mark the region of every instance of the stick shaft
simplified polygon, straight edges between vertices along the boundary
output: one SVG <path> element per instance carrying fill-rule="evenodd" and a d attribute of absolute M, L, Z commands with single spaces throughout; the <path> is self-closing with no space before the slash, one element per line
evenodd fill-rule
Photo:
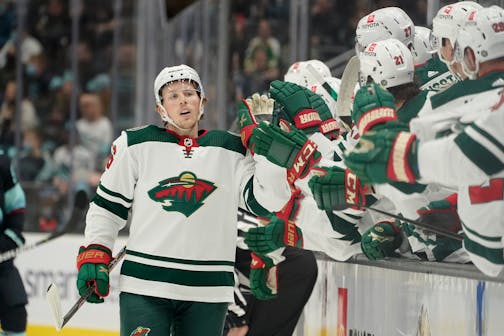
<path fill-rule="evenodd" d="M 437 234 L 460 241 L 464 240 L 462 235 L 440 228 L 436 226 L 411 219 L 382 210 L 370 207 L 362 206 L 362 208 L 380 213 L 393 218 L 410 223 L 414 225 L 431 231 Z"/>

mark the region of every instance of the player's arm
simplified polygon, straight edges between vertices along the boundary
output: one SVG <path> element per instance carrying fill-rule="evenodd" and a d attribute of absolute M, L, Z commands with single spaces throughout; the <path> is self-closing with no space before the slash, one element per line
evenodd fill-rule
<path fill-rule="evenodd" d="M 85 240 L 86 244 L 99 244 L 112 249 L 119 230 L 125 226 L 133 200 L 133 193 L 137 177 L 136 164 L 131 156 L 130 149 L 127 144 L 127 133 L 123 132 L 120 137 L 115 140 L 111 148 L 111 154 L 101 178 L 95 195 L 91 202 L 86 218 Z"/>
<path fill-rule="evenodd" d="M 504 140 L 502 136 L 502 130 L 504 126 L 503 111 L 492 111 L 484 120 L 479 120 L 468 126 L 460 134 L 419 144 L 418 149 L 418 168 L 421 179 L 428 181 L 438 181 L 449 185 L 472 184 L 476 185 L 484 182 L 491 176 L 498 173 L 504 169 Z"/>
<path fill-rule="evenodd" d="M 4 230 L 0 234 L 0 252 L 10 250 L 22 246 L 25 241 L 22 234 L 24 222 L 26 201 L 24 193 L 12 169 L 11 162 L 7 156 L 0 156 L 0 171 L 3 181 L 5 203 L 3 223 Z"/>

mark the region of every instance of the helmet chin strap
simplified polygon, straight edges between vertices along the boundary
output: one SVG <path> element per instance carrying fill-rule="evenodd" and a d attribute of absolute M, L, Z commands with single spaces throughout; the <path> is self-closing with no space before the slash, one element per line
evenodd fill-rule
<path fill-rule="evenodd" d="M 168 123 L 173 126 L 179 130 L 184 131 L 190 131 L 190 129 L 188 128 L 183 128 L 176 124 L 173 119 L 169 116 L 166 110 L 162 104 L 158 104 L 158 106 L 161 110 L 162 112 L 160 115 L 162 120 Z M 204 113 L 203 103 L 204 102 L 200 101 L 200 106 L 199 110 L 200 110 L 198 117 L 198 121 L 199 121 Z"/>

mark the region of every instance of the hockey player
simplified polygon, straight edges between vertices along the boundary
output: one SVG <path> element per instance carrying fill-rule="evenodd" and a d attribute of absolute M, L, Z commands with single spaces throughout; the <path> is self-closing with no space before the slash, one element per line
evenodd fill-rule
<path fill-rule="evenodd" d="M 124 131 L 112 146 L 111 155 L 86 218 L 85 243 L 79 250 L 77 261 L 78 272 L 77 287 L 81 294 L 91 285 L 95 285 L 95 292 L 88 298 L 89 302 L 102 303 L 109 290 L 109 278 L 107 270 L 117 233 L 130 220 L 130 232 L 125 259 L 122 265 L 120 283 L 120 307 L 121 335 L 129 335 L 140 326 L 157 335 L 221 335 L 228 303 L 233 301 L 233 270 L 236 240 L 236 211 L 239 206 L 261 215 L 269 213 L 260 204 L 267 205 L 274 211 L 284 204 L 275 205 L 276 199 L 265 189 L 275 181 L 274 167 L 269 167 L 260 180 L 258 166 L 242 145 L 238 137 L 228 132 L 199 130 L 199 121 L 204 111 L 206 96 L 199 76 L 195 70 L 185 65 L 164 68 L 154 80 L 154 93 L 157 111 L 166 125 L 162 128 L 152 125 Z"/>
<path fill-rule="evenodd" d="M 414 56 L 415 68 L 415 79 L 420 85 L 421 90 L 426 90 L 436 92 L 442 91 L 450 86 L 459 80 L 458 76 L 450 71 L 445 63 L 440 60 L 436 50 L 432 47 L 431 42 L 432 31 L 428 28 L 420 26 L 415 26 L 414 48 L 411 50 Z"/>
<path fill-rule="evenodd" d="M 304 306 L 310 295 L 317 277 L 317 265 L 313 252 L 292 247 L 286 247 L 264 255 L 252 253 L 243 242 L 243 236 L 245 231 L 252 227 L 258 227 L 259 221 L 255 218 L 239 210 L 240 215 L 238 219 L 239 236 L 236 253 L 235 272 L 235 302 L 228 307 L 228 311 L 224 335 L 232 336 L 249 334 L 254 335 L 292 335 Z M 274 101 L 265 95 L 255 94 L 245 100 L 251 109 L 256 119 L 270 121 L 272 116 Z M 271 320 L 271 315 L 275 315 L 275 320 Z M 257 267 L 262 265 L 266 267 Z"/>
<path fill-rule="evenodd" d="M 472 12 L 467 22 L 460 30 L 457 40 L 456 53 L 458 61 L 462 63 L 466 75 L 474 79 L 461 86 L 458 97 L 464 97 L 464 93 L 471 95 L 473 103 L 468 105 L 470 109 L 451 129 L 456 133 L 436 140 L 426 141 L 418 140 L 414 134 L 385 128 L 375 133 L 363 136 L 356 148 L 348 154 L 345 161 L 363 180 L 377 182 L 398 181 L 415 182 L 413 181 L 436 182 L 458 187 L 458 211 L 462 221 L 465 235 L 464 240 L 464 247 L 469 253 L 474 264 L 485 273 L 491 276 L 497 276 L 504 267 L 502 238 L 504 234 L 501 225 L 504 206 L 502 202 L 503 186 L 504 157 L 502 136 L 504 105 L 504 76 L 502 70 L 504 63 L 504 30 L 498 27 L 504 27 L 504 11 L 496 6 Z M 368 98 L 382 101 L 388 93 L 377 86 L 375 98 Z"/>
<path fill-rule="evenodd" d="M 17 248 L 23 245 L 25 241 L 22 234 L 24 221 L 24 212 L 26 203 L 25 199 L 25 195 L 17 179 L 11 166 L 11 162 L 8 156 L 3 151 L 0 154 L 0 181 L 1 179 L 0 208 L 1 219 L 0 226 L 0 253 Z M 0 335 L 5 336 L 24 336 L 27 323 L 27 313 L 25 307 L 27 303 L 27 297 L 23 283 L 19 273 L 13 262 L 13 258 L 0 263 Z"/>

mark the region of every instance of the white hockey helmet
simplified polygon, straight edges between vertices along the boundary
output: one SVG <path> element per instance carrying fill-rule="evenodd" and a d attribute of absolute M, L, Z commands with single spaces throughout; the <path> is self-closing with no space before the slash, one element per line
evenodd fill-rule
<path fill-rule="evenodd" d="M 296 84 L 308 88 L 313 85 L 318 83 L 318 81 L 312 73 L 313 72 L 309 71 L 307 66 L 310 65 L 316 70 L 321 77 L 330 77 L 331 75 L 330 69 L 321 61 L 313 59 L 306 61 L 296 62 L 291 65 L 288 70 L 284 76 L 284 81 Z"/>
<path fill-rule="evenodd" d="M 413 55 L 415 65 L 423 64 L 433 57 L 437 51 L 432 48 L 430 41 L 432 31 L 429 28 L 420 26 L 415 26 L 414 47 L 411 51 Z"/>
<path fill-rule="evenodd" d="M 376 10 L 360 19 L 356 29 L 356 36 L 355 47 L 358 56 L 370 43 L 391 38 L 397 39 L 409 48 L 413 45 L 414 33 L 415 27 L 412 20 L 401 8 L 395 7 L 387 7 Z"/>
<path fill-rule="evenodd" d="M 154 93 L 156 104 L 162 110 L 161 117 L 162 120 L 171 124 L 180 129 L 184 129 L 174 123 L 174 122 L 169 116 L 162 104 L 162 99 L 161 90 L 165 85 L 175 81 L 189 81 L 196 84 L 196 89 L 200 94 L 200 106 L 199 119 L 204 114 L 203 102 L 205 98 L 205 94 L 200 77 L 194 69 L 184 64 L 174 66 L 166 67 L 160 71 L 154 81 Z"/>
<path fill-rule="evenodd" d="M 360 56 L 360 70 L 359 79 L 361 86 L 368 82 L 369 77 L 376 83 L 381 85 L 385 88 L 393 87 L 404 84 L 413 82 L 414 76 L 414 67 L 413 56 L 409 49 L 400 41 L 396 39 L 388 39 L 381 41 L 373 42 L 364 49 Z"/>
<path fill-rule="evenodd" d="M 482 8 L 482 6 L 475 2 L 471 1 L 463 1 L 447 5 L 441 8 L 433 19 L 433 28 L 431 38 L 431 45 L 439 54 L 440 58 L 445 62 L 450 63 L 443 59 L 442 55 L 439 52 L 442 46 L 442 39 L 447 38 L 451 43 L 452 47 L 454 47 L 458 31 L 464 23 L 468 16 L 473 10 Z"/>
<path fill-rule="evenodd" d="M 338 118 L 337 109 L 337 98 L 334 94 L 339 94 L 340 87 L 341 83 L 341 79 L 334 77 L 324 77 L 324 82 L 327 83 L 334 92 L 331 94 L 324 86 L 323 88 L 323 83 L 317 83 L 309 87 L 310 90 L 315 93 L 322 97 L 322 98 L 330 110 L 334 118 Z"/>
<path fill-rule="evenodd" d="M 464 25 L 460 30 L 455 45 L 455 59 L 462 64 L 462 69 L 470 79 L 475 79 L 479 70 L 479 64 L 483 62 L 504 57 L 504 9 L 497 6 L 490 7 L 472 11 L 468 17 Z M 464 55 L 468 48 L 472 49 L 475 56 L 476 69 L 469 69 L 464 59 Z"/>
<path fill-rule="evenodd" d="M 167 84 L 174 81 L 182 81 L 186 80 L 191 81 L 197 84 L 196 88 L 200 93 L 201 100 L 205 98 L 205 95 L 201 80 L 197 72 L 192 68 L 184 64 L 170 67 L 166 67 L 162 69 L 155 79 L 154 84 L 154 93 L 156 104 L 161 104 L 162 100 L 161 89 Z"/>

